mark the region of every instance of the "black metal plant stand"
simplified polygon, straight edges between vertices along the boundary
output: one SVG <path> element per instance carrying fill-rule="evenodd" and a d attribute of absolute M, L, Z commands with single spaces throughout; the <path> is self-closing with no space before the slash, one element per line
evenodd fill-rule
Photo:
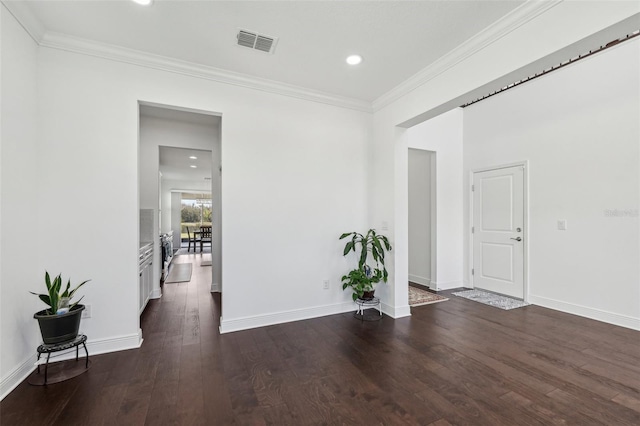
<path fill-rule="evenodd" d="M 44 381 L 40 383 L 41 379 L 30 381 L 30 383 L 40 385 L 40 384 L 44 385 L 48 384 L 49 362 L 51 354 L 55 352 L 58 352 L 76 347 L 76 356 L 75 361 L 78 362 L 79 358 L 79 348 L 81 344 L 85 351 L 86 356 L 84 369 L 75 368 L 71 371 L 60 375 L 51 383 L 54 383 L 69 379 L 85 372 L 89 367 L 89 356 L 86 344 L 87 336 L 83 334 L 79 334 L 74 340 L 57 344 L 43 344 L 37 347 L 37 360 L 39 361 L 43 353 L 47 355 L 44 371 Z M 37 371 L 38 376 L 40 373 L 40 364 L 38 364 Z"/>
<path fill-rule="evenodd" d="M 358 306 L 358 310 L 354 313 L 354 317 L 363 321 L 377 321 L 382 319 L 382 315 L 380 299 L 378 297 L 374 297 L 371 299 L 356 299 L 355 302 Z M 368 315 L 364 312 L 369 308 L 377 308 L 379 315 Z"/>

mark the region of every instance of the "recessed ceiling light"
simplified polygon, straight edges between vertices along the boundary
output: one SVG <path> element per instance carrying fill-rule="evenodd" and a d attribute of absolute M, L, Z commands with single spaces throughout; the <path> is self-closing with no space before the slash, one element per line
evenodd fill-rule
<path fill-rule="evenodd" d="M 153 0 L 131 0 L 134 2 L 141 5 L 149 5 L 151 4 Z"/>
<path fill-rule="evenodd" d="M 197 168 L 197 166 L 195 165 L 190 165 L 191 168 Z"/>
<path fill-rule="evenodd" d="M 363 59 L 362 56 L 358 55 L 351 55 L 346 58 L 346 62 L 350 65 L 357 65 L 361 63 Z"/>
<path fill-rule="evenodd" d="M 198 158 L 195 156 L 190 156 L 189 159 L 195 160 Z"/>

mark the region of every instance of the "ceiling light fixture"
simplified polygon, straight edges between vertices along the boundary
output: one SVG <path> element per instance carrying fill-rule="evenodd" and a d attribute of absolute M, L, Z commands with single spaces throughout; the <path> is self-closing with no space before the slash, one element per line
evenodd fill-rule
<path fill-rule="evenodd" d="M 189 159 L 195 160 L 198 158 L 195 156 L 190 156 Z"/>
<path fill-rule="evenodd" d="M 131 0 L 134 2 L 141 5 L 145 5 L 146 6 L 151 4 L 153 0 Z"/>
<path fill-rule="evenodd" d="M 195 165 L 190 165 L 190 167 L 195 169 L 196 168 L 198 167 Z"/>
<path fill-rule="evenodd" d="M 361 63 L 363 59 L 362 56 L 358 55 L 351 55 L 346 58 L 346 62 L 350 65 L 357 65 Z"/>

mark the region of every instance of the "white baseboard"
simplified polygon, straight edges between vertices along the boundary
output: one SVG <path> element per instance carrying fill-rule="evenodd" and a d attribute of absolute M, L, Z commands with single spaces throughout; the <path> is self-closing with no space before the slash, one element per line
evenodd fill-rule
<path fill-rule="evenodd" d="M 151 299 L 158 299 L 162 297 L 162 293 L 160 288 L 156 288 L 158 289 L 153 289 L 149 297 Z"/>
<path fill-rule="evenodd" d="M 432 282 L 432 284 L 436 284 L 430 287 L 432 290 L 439 291 L 452 289 L 464 287 L 464 285 L 463 281 L 451 281 L 449 282 Z"/>
<path fill-rule="evenodd" d="M 142 330 L 140 330 L 136 333 L 103 339 L 87 339 L 87 346 L 90 356 L 107 353 L 139 348 L 142 344 L 143 340 L 142 335 Z"/>
<path fill-rule="evenodd" d="M 410 307 L 409 305 L 402 306 L 398 307 L 394 307 L 385 303 L 382 303 L 382 309 L 383 313 L 384 313 L 392 318 L 397 319 L 399 318 L 411 316 Z"/>
<path fill-rule="evenodd" d="M 221 292 L 221 287 L 220 283 L 212 283 L 211 286 L 211 292 Z"/>
<path fill-rule="evenodd" d="M 594 308 L 583 306 L 530 294 L 528 298 L 528 302 L 536 305 L 576 315 L 600 321 L 619 326 L 636 330 L 640 330 L 640 318 L 637 318 L 610 312 Z"/>
<path fill-rule="evenodd" d="M 346 302 L 344 303 L 334 304 L 274 313 L 228 320 L 221 319 L 219 329 L 221 334 L 283 323 L 308 319 L 352 311 L 356 311 L 356 305 L 352 302 Z"/>
<path fill-rule="evenodd" d="M 142 340 L 141 329 L 138 333 L 110 338 L 91 340 L 87 340 L 86 345 L 90 356 L 105 353 L 138 348 L 142 345 Z M 26 359 L 8 375 L 0 381 L 0 400 L 3 399 L 32 373 L 37 364 L 37 356 L 35 353 Z M 60 352 L 58 356 L 52 356 L 49 362 L 56 362 L 65 360 L 75 358 L 75 347 L 67 351 Z M 80 347 L 79 356 L 84 357 L 84 350 Z M 41 363 L 47 358 L 42 357 Z"/>
<path fill-rule="evenodd" d="M 24 362 L 17 367 L 0 382 L 0 400 L 3 400 L 4 398 L 33 372 L 37 357 L 35 353 L 27 358 Z"/>
<path fill-rule="evenodd" d="M 431 286 L 431 280 L 430 278 L 422 277 L 414 275 L 409 274 L 408 277 L 409 281 L 419 284 L 429 287 Z"/>

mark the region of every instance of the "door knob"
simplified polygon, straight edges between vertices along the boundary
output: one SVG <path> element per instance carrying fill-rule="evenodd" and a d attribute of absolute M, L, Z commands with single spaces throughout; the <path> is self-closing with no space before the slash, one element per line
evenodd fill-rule
<path fill-rule="evenodd" d="M 516 241 L 522 241 L 522 238 L 520 237 L 516 237 L 518 238 L 509 238 Z"/>

